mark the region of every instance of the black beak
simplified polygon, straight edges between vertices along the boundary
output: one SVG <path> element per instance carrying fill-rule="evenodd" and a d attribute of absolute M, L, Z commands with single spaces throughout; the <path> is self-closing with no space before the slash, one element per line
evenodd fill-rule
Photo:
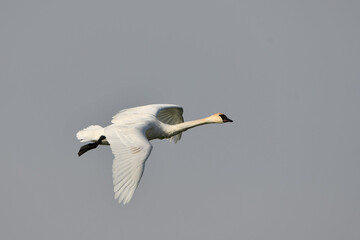
<path fill-rule="evenodd" d="M 233 122 L 233 120 L 229 119 L 226 115 L 222 114 L 218 115 L 221 117 L 224 123 L 229 122 Z"/>
<path fill-rule="evenodd" d="M 228 118 L 225 119 L 223 119 L 224 124 L 226 122 L 232 122 L 234 121 Z"/>

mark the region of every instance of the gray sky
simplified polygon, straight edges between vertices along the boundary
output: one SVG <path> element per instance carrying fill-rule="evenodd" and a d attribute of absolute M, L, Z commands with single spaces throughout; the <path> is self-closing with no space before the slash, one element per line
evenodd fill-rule
<path fill-rule="evenodd" d="M 0 184 L 0 239 L 236 239 L 302 240 L 307 239 L 360 239 L 360 233 L 360 146 L 359 110 L 360 94 L 360 58 L 359 1 L 126 1 L 1 1 L 0 6 L 0 69 L 1 139 Z M 183 105 L 185 121 L 223 112 L 236 122 L 232 124 L 205 126 L 189 130 L 177 145 L 157 140 L 152 142 L 154 148 L 146 166 L 142 180 L 131 202 L 123 207 L 114 200 L 111 170 L 113 156 L 109 148 L 103 146 L 78 158 L 77 151 L 81 145 L 75 137 L 77 131 L 91 124 L 109 125 L 112 116 L 122 109 L 152 103 L 171 103 Z"/>

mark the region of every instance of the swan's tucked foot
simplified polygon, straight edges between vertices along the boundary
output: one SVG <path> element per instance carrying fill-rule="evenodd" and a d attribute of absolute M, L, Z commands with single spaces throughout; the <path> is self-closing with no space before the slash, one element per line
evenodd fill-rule
<path fill-rule="evenodd" d="M 78 155 L 79 157 L 86 152 L 97 147 L 98 147 L 98 146 L 101 142 L 103 140 L 107 137 L 104 136 L 101 136 L 96 142 L 87 144 L 81 147 L 78 153 Z"/>

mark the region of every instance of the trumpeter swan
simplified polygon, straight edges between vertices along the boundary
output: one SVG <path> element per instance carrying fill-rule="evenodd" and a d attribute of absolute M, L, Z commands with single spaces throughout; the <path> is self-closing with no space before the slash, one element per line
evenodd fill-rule
<path fill-rule="evenodd" d="M 99 145 L 109 145 L 115 157 L 112 166 L 114 191 L 116 199 L 124 204 L 128 203 L 131 199 L 138 185 L 144 170 L 144 165 L 152 150 L 152 146 L 149 141 L 153 139 L 167 139 L 176 142 L 180 140 L 182 132 L 194 127 L 206 124 L 234 122 L 222 113 L 217 113 L 202 119 L 184 122 L 183 117 L 183 109 L 181 106 L 169 104 L 152 104 L 123 110 L 113 117 L 112 124 L 104 128 L 98 125 L 92 125 L 78 132 L 76 137 L 82 142 L 91 141 L 92 143 L 82 146 L 77 154 L 80 156 L 90 150 L 95 148 Z"/>

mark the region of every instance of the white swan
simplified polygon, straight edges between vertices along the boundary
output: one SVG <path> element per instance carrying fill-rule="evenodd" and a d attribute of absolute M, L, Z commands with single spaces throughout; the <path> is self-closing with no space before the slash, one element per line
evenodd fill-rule
<path fill-rule="evenodd" d="M 110 145 L 112 151 L 115 157 L 112 168 L 115 197 L 119 202 L 125 204 L 130 201 L 138 185 L 143 173 L 145 163 L 151 152 L 152 146 L 148 140 L 157 139 L 168 139 L 175 142 L 180 140 L 182 132 L 194 127 L 205 124 L 217 123 L 234 122 L 221 113 L 217 113 L 209 117 L 198 120 L 184 122 L 182 114 L 184 109 L 180 106 L 169 104 L 152 104 L 123 110 L 113 117 L 112 124 L 104 128 L 98 125 L 92 125 L 78 132 L 76 137 L 82 142 L 91 141 L 92 143 L 82 146 L 78 153 L 79 156 L 99 145 Z"/>

